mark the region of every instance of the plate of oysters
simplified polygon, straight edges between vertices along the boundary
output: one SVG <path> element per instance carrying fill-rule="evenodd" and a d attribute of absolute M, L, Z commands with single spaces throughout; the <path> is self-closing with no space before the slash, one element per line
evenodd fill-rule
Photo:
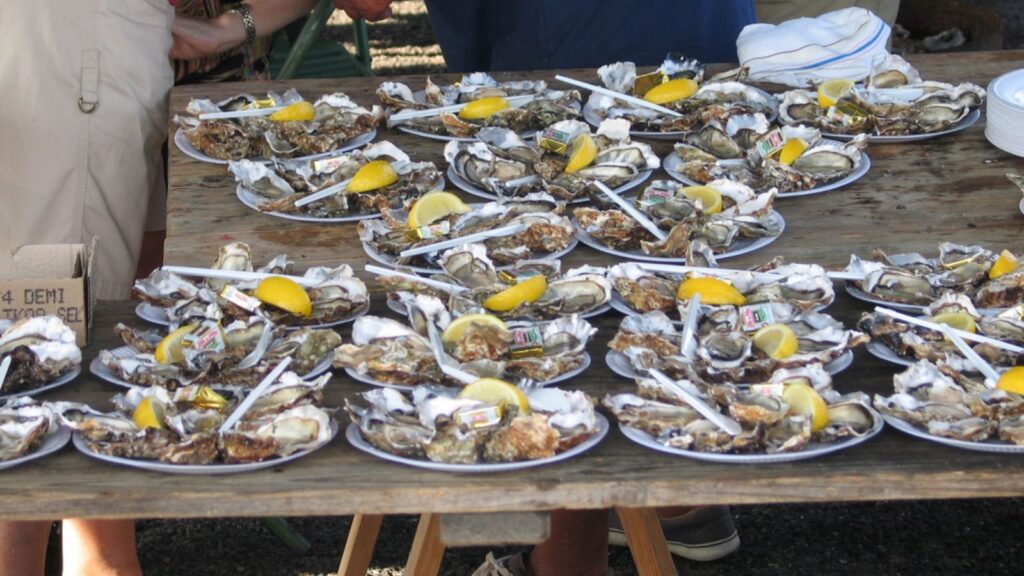
<path fill-rule="evenodd" d="M 565 120 L 555 123 L 536 133 L 533 142 L 528 143 L 510 130 L 502 128 L 484 128 L 477 133 L 475 142 L 449 142 L 445 147 L 445 158 L 449 164 L 448 175 L 453 184 L 470 194 L 491 199 L 521 196 L 537 192 L 545 192 L 560 200 L 570 203 L 586 202 L 597 180 L 620 194 L 644 182 L 662 164 L 648 144 L 630 141 L 628 121 L 612 120 L 602 123 L 594 135 L 586 123 L 575 120 Z"/>
<path fill-rule="evenodd" d="M 387 307 L 398 314 L 406 314 L 408 300 L 418 295 L 437 297 L 442 300 L 453 317 L 474 313 L 488 313 L 505 320 L 540 321 L 575 315 L 586 318 L 602 314 L 610 309 L 611 288 L 603 269 L 584 265 L 562 273 L 560 260 L 519 261 L 500 273 L 479 245 L 469 244 L 442 261 L 443 273 L 427 277 L 416 275 L 410 271 L 396 270 L 389 273 L 381 271 L 377 281 L 387 294 Z"/>
<path fill-rule="evenodd" d="M 588 123 L 597 126 L 606 119 L 624 119 L 632 123 L 631 136 L 664 139 L 677 139 L 703 126 L 705 122 L 714 119 L 724 122 L 730 115 L 763 114 L 771 121 L 777 116 L 778 104 L 772 95 L 742 81 L 746 72 L 742 69 L 733 70 L 705 79 L 705 65 L 699 61 L 670 53 L 658 69 L 648 74 L 638 74 L 634 62 L 619 62 L 602 66 L 598 71 L 599 79 L 605 88 L 630 96 L 639 97 L 674 111 L 679 115 L 672 115 L 633 104 L 609 95 L 592 93 L 583 109 L 583 114 Z"/>
<path fill-rule="evenodd" d="M 599 251 L 630 260 L 679 263 L 686 262 L 705 262 L 742 255 L 762 248 L 775 241 L 785 229 L 785 220 L 772 207 L 776 191 L 756 195 L 747 185 L 725 180 L 717 180 L 704 187 L 688 187 L 676 181 L 660 180 L 649 183 L 639 197 L 636 208 L 660 229 L 665 238 L 659 239 L 630 215 L 616 208 L 578 207 L 573 210 L 576 234 L 581 242 Z"/>
<path fill-rule="evenodd" d="M 562 214 L 563 204 L 542 193 L 501 201 L 467 205 L 451 192 L 432 192 L 414 202 L 408 210 L 386 211 L 381 219 L 361 220 L 357 226 L 360 239 L 367 254 L 373 260 L 392 267 L 403 266 L 420 273 L 431 274 L 443 269 L 447 260 L 463 253 L 471 244 L 474 250 L 483 250 L 483 254 L 500 269 L 522 260 L 541 259 L 557 259 L 571 251 L 577 243 L 570 219 Z M 440 246 L 435 250 L 428 250 L 434 244 Z M 410 255 L 403 255 L 408 251 L 418 252 Z M 496 229 L 508 234 L 494 233 Z"/>
<path fill-rule="evenodd" d="M 244 160 L 229 162 L 229 168 L 237 182 L 236 195 L 242 203 L 253 209 L 272 216 L 296 221 L 326 223 L 346 222 L 378 216 L 383 209 L 397 209 L 428 192 L 444 189 L 444 178 L 432 162 L 412 162 L 408 155 L 389 142 L 384 141 L 348 153 L 315 160 L 289 160 L 275 159 L 269 164 Z M 314 196 L 318 197 L 308 204 L 306 199 Z"/>
<path fill-rule="evenodd" d="M 437 85 L 427 78 L 424 89 L 415 91 L 406 84 L 392 81 L 382 82 L 376 94 L 384 106 L 388 125 L 410 134 L 437 140 L 455 140 L 472 141 L 477 132 L 486 127 L 508 128 L 514 132 L 527 136 L 555 122 L 579 117 L 581 95 L 575 90 L 551 90 L 543 80 L 499 81 L 485 73 L 478 72 L 464 75 L 459 82 L 449 85 Z M 463 109 L 430 114 L 429 110 L 443 108 L 464 104 Z M 427 113 L 403 119 L 404 113 L 422 111 Z"/>
<path fill-rule="evenodd" d="M 193 99 L 188 103 L 186 116 L 175 116 L 173 121 L 179 126 L 173 138 L 176 146 L 185 154 L 199 161 L 224 164 L 232 160 L 268 161 L 272 158 L 314 159 L 361 147 L 372 141 L 383 115 L 379 105 L 368 109 L 358 105 L 341 92 L 324 95 L 311 104 L 296 91 L 291 89 L 281 95 L 271 92 L 261 99 L 248 94 L 243 94 L 218 102 L 207 99 Z M 203 119 L 207 113 L 216 117 Z M 277 110 L 270 114 L 269 108 Z"/>
<path fill-rule="evenodd" d="M 114 329 L 126 345 L 110 350 L 102 350 L 89 366 L 93 374 L 115 385 L 127 387 L 157 387 L 172 390 L 191 385 L 205 385 L 251 389 L 283 358 L 292 358 L 291 367 L 305 378 L 316 377 L 328 371 L 335 348 L 341 345 L 341 337 L 331 329 L 303 328 L 289 332 L 254 317 L 248 322 L 237 320 L 225 326 L 209 321 L 202 324 L 186 324 L 164 335 L 161 331 L 140 331 L 119 323 Z"/>
<path fill-rule="evenodd" d="M 225 280 L 213 278 L 196 279 L 191 275 L 175 273 L 172 269 L 158 268 L 145 279 L 136 280 L 132 295 L 143 301 L 136 309 L 136 314 L 148 322 L 165 326 L 215 321 L 225 324 L 235 321 L 248 321 L 252 318 L 263 319 L 291 330 L 306 326 L 320 328 L 340 325 L 366 313 L 369 308 L 369 295 L 364 283 L 356 277 L 348 264 L 332 267 L 311 267 L 301 276 L 292 276 L 292 262 L 284 255 L 279 255 L 254 270 L 251 250 L 246 243 L 234 242 L 222 247 L 211 270 L 230 272 L 234 271 L 257 272 L 253 280 Z"/>
<path fill-rule="evenodd" d="M 346 400 L 346 409 L 352 421 L 346 432 L 347 439 L 356 448 L 384 460 L 435 471 L 471 473 L 487 473 L 519 470 L 553 463 L 576 457 L 597 445 L 608 432 L 608 421 L 594 409 L 594 401 L 582 392 L 551 388 L 533 389 L 525 392 L 499 380 L 477 382 L 460 390 L 435 386 L 419 387 L 409 394 L 388 388 L 373 389 Z"/>
<path fill-rule="evenodd" d="M 135 387 L 113 397 L 114 411 L 104 413 L 85 405 L 69 403 L 63 407 L 62 420 L 75 431 L 73 443 L 82 454 L 110 463 L 164 473 L 202 475 L 236 473 L 276 467 L 307 455 L 331 441 L 338 431 L 338 425 L 320 404 L 323 388 L 331 376 L 326 374 L 314 380 L 304 380 L 293 372 L 285 372 L 255 402 L 232 427 L 224 431 L 219 429 L 244 398 L 240 392 L 215 391 L 205 386 L 191 385 L 172 391 L 156 387 L 145 388 Z"/>
<path fill-rule="evenodd" d="M 71 430 L 62 426 L 59 415 L 49 403 L 37 401 L 31 398 L 22 397 L 9 400 L 0 407 L 0 470 L 10 468 L 49 455 L 63 448 L 71 438 Z"/>
<path fill-rule="evenodd" d="M 986 95 L 984 88 L 970 83 L 952 84 L 933 81 L 923 81 L 919 73 L 902 58 L 891 54 L 861 86 L 847 80 L 834 80 L 823 83 L 814 90 L 790 90 L 779 96 L 779 121 L 785 124 L 805 124 L 817 127 L 829 138 L 846 139 L 865 133 L 871 142 L 894 143 L 924 140 L 964 130 L 976 123 L 981 115 L 980 107 Z"/>
<path fill-rule="evenodd" d="M 988 383 L 978 373 L 940 361 L 936 363 L 923 359 L 893 377 L 894 394 L 889 396 L 875 395 L 874 405 L 890 425 L 902 432 L 927 440 L 966 450 L 1000 453 L 1024 453 L 1024 398 L 1020 393 L 1024 391 L 1024 369 L 1016 367 L 1001 371 L 999 383 Z"/>
<path fill-rule="evenodd" d="M 590 357 L 584 348 L 598 329 L 576 315 L 539 322 L 506 322 L 495 316 L 484 313 L 469 314 L 453 319 L 439 299 L 425 295 L 410 296 L 408 323 L 381 317 L 366 316 L 354 322 L 351 343 L 342 344 L 334 353 L 334 367 L 345 369 L 349 376 L 362 383 L 404 390 L 435 383 L 459 386 L 459 380 L 451 378 L 438 363 L 438 358 L 427 336 L 427 317 L 442 329 L 440 338 L 446 362 L 475 378 L 501 378 L 511 382 L 528 382 L 538 386 L 546 386 L 577 376 L 590 365 Z"/>
<path fill-rule="evenodd" d="M 0 400 L 45 392 L 73 381 L 81 372 L 81 351 L 77 345 L 75 332 L 57 316 L 39 316 L 16 321 L 0 320 L 0 366 L 9 363 L 5 369 L 0 369 Z"/>
<path fill-rule="evenodd" d="M 831 387 L 831 377 L 819 365 L 814 364 L 795 369 L 775 371 L 767 381 L 747 388 L 740 388 L 732 384 L 712 384 L 688 380 L 637 379 L 637 393 L 609 395 L 602 402 L 618 418 L 620 429 L 627 438 L 647 448 L 671 454 L 710 462 L 751 464 L 784 462 L 813 458 L 859 445 L 879 433 L 884 425 L 882 419 L 870 405 L 870 399 L 863 393 L 840 394 Z M 704 401 L 707 407 L 738 424 L 737 433 L 731 433 L 684 402 L 680 389 Z"/>
<path fill-rule="evenodd" d="M 853 254 L 844 272 L 864 279 L 846 281 L 846 290 L 852 297 L 871 303 L 918 314 L 927 312 L 928 306 L 947 293 L 965 295 L 976 308 L 984 313 L 1016 306 L 1020 302 L 1019 287 L 1024 281 L 1024 271 L 1015 255 L 1006 249 L 997 255 L 981 246 L 944 242 L 939 244 L 938 257 L 930 257 L 917 253 L 889 254 L 880 249 L 873 250 L 872 260 L 864 260 Z"/>
<path fill-rule="evenodd" d="M 663 164 L 670 176 L 688 185 L 704 185 L 722 179 L 740 182 L 760 193 L 776 188 L 780 198 L 817 194 L 842 188 L 864 176 L 870 168 L 870 159 L 862 150 L 867 143 L 865 136 L 860 136 L 847 143 L 822 138 L 818 129 L 805 126 L 786 126 L 773 130 L 763 115 L 731 116 L 725 124 L 713 120 L 698 131 L 687 135 L 684 141 L 676 144 L 673 153 L 666 157 Z"/>

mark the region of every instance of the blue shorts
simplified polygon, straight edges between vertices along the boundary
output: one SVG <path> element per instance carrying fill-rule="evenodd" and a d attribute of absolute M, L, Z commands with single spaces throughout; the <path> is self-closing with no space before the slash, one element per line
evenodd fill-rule
<path fill-rule="evenodd" d="M 753 0 L 426 0 L 430 17 L 449 70 L 455 72 L 596 67 L 615 61 L 632 61 L 640 65 L 660 65 L 667 52 L 677 52 L 708 62 L 733 62 L 737 61 L 735 41 L 744 25 L 756 22 Z"/>

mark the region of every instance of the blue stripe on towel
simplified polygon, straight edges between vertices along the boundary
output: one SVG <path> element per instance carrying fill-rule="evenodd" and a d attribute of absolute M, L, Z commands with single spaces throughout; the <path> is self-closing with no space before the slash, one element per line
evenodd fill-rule
<path fill-rule="evenodd" d="M 867 50 L 877 43 L 885 27 L 885 23 L 880 21 L 880 25 L 873 36 L 855 50 L 827 58 L 828 59 L 794 68 L 777 68 L 772 70 L 773 73 L 780 72 L 806 70 L 815 68 L 854 56 L 859 53 Z"/>

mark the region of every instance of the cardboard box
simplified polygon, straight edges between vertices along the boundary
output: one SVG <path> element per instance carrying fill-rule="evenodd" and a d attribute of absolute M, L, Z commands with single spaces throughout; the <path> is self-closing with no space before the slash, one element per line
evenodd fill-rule
<path fill-rule="evenodd" d="M 0 317 L 12 320 L 52 314 L 61 318 L 74 330 L 80 347 L 87 344 L 93 306 L 89 284 L 92 250 L 81 244 L 24 245 L 12 255 L 0 252 Z"/>

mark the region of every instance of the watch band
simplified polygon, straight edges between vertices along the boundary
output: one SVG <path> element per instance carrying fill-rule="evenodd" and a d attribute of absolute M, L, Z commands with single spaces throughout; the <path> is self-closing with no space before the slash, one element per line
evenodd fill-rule
<path fill-rule="evenodd" d="M 227 10 L 226 13 L 236 13 L 241 17 L 245 33 L 245 39 L 243 45 L 246 49 L 250 49 L 254 46 L 256 39 L 256 30 L 254 20 L 252 16 L 251 11 L 247 4 L 240 3 L 235 6 Z"/>

